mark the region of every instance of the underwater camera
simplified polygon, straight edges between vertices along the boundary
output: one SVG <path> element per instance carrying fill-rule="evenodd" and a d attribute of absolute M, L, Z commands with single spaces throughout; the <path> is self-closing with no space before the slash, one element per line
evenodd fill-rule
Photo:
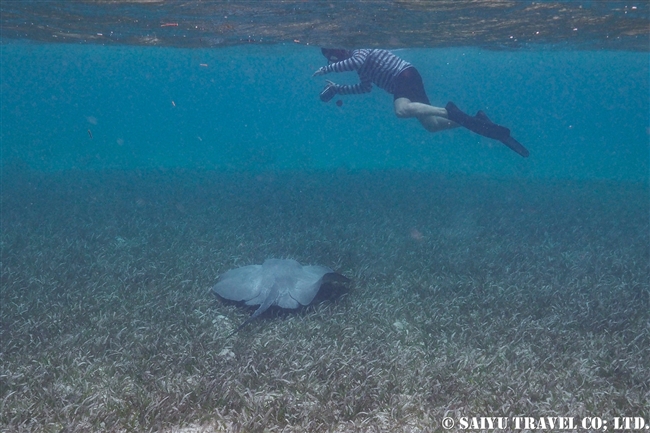
<path fill-rule="evenodd" d="M 336 94 L 335 86 L 331 85 L 327 85 L 320 94 L 320 99 L 324 102 L 329 102 Z"/>

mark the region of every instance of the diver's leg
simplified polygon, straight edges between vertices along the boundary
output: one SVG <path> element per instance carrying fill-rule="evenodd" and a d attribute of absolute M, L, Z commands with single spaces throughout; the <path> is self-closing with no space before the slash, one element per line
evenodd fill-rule
<path fill-rule="evenodd" d="M 426 129 L 431 132 L 435 132 L 455 128 L 459 126 L 455 123 L 447 119 L 447 111 L 445 108 L 437 107 L 422 103 L 416 102 L 412 102 L 407 98 L 402 98 L 395 99 L 394 104 L 395 114 L 401 118 L 417 118 Z"/>
<path fill-rule="evenodd" d="M 445 118 L 439 116 L 431 115 L 426 115 L 424 116 L 416 116 L 419 121 L 423 126 L 426 129 L 430 132 L 437 132 L 455 128 L 459 127 L 459 125 Z"/>

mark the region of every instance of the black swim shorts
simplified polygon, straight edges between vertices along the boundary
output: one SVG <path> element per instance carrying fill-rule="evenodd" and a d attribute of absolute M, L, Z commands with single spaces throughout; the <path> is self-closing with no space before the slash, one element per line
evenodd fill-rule
<path fill-rule="evenodd" d="M 395 79 L 395 89 L 393 93 L 395 100 L 399 98 L 406 98 L 413 102 L 418 102 L 430 105 L 430 102 L 426 94 L 421 76 L 415 67 L 411 66 L 402 71 Z"/>

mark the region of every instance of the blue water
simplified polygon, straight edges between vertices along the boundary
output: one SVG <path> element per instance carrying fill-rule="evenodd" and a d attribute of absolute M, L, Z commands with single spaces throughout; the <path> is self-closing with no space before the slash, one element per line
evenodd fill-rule
<path fill-rule="evenodd" d="M 403 49 L 395 52 L 418 67 L 433 105 L 444 106 L 449 99 L 471 114 L 482 108 L 495 121 L 511 128 L 512 134 L 530 150 L 531 156 L 526 160 L 499 143 L 460 129 L 434 134 L 426 132 L 415 119 L 396 119 L 392 109 L 392 96 L 377 88 L 371 94 L 340 97 L 326 105 L 317 98 L 326 78 L 342 83 L 353 83 L 358 77 L 353 73 L 312 78 L 311 73 L 326 62 L 316 47 L 295 45 L 249 46 L 215 49 L 187 49 L 8 43 L 2 45 L 1 116 L 2 165 L 34 170 L 77 170 L 188 168 L 244 171 L 363 170 L 401 169 L 510 178 L 583 179 L 648 182 L 650 124 L 648 52 L 547 50 L 499 52 L 468 48 L 438 49 Z M 333 104 L 341 98 L 343 106 Z"/>
<path fill-rule="evenodd" d="M 337 97 L 325 105 L 318 97 L 327 77 L 340 83 L 355 83 L 356 74 L 311 77 L 326 62 L 316 47 L 295 44 L 203 49 L 0 42 L 0 337 L 1 431 L 169 431 L 202 421 L 245 431 L 344 431 L 357 424 L 385 431 L 434 431 L 443 416 L 462 413 L 481 417 L 485 408 L 501 408 L 488 416 L 570 416 L 639 415 L 647 408 L 648 334 L 650 291 L 649 209 L 650 65 L 648 52 L 584 51 L 546 46 L 517 51 L 491 51 L 474 48 L 398 50 L 398 54 L 418 67 L 432 103 L 443 106 L 450 100 L 471 114 L 483 110 L 531 151 L 525 159 L 500 143 L 461 129 L 431 134 L 412 119 L 398 119 L 393 113 L 392 96 L 378 89 L 367 95 Z M 251 312 L 216 299 L 207 291 L 227 269 L 263 262 L 266 258 L 292 258 L 304 264 L 327 266 L 351 279 L 347 296 L 320 309 L 262 316 L 230 339 L 226 338 Z"/>

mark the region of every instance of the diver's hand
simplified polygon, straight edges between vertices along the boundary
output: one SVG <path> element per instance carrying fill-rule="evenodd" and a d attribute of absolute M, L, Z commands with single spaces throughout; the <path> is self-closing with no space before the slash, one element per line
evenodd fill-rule
<path fill-rule="evenodd" d="M 313 73 L 312 77 L 316 77 L 318 76 L 325 75 L 326 73 L 323 67 L 321 67 Z"/>

